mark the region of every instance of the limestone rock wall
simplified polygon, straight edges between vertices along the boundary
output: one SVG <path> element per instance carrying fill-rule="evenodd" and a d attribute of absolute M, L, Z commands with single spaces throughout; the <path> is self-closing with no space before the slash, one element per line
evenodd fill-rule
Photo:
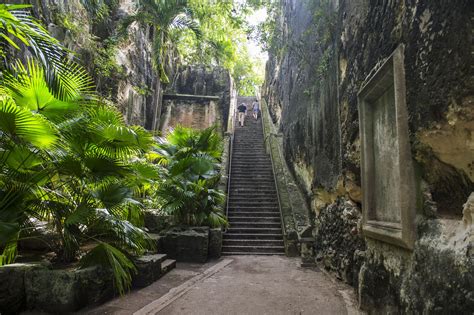
<path fill-rule="evenodd" d="M 470 292 L 474 286 L 472 229 L 462 224 L 463 206 L 473 189 L 474 125 L 474 104 L 472 66 L 472 22 L 473 2 L 465 0 L 445 1 L 403 1 L 331 0 L 311 1 L 283 0 L 277 6 L 274 38 L 266 71 L 266 79 L 262 95 L 268 102 L 273 122 L 283 135 L 283 150 L 288 164 L 299 184 L 315 217 L 316 256 L 326 267 L 358 289 L 362 308 L 404 312 L 469 312 L 474 310 L 474 296 Z M 358 94 L 364 81 L 374 73 L 399 44 L 405 44 L 404 62 L 410 150 L 415 168 L 417 204 L 415 228 L 416 240 L 412 251 L 362 236 L 360 226 L 362 204 L 361 177 L 361 150 L 359 130 Z"/>
<path fill-rule="evenodd" d="M 80 0 L 26 0 L 25 2 L 33 5 L 33 12 L 47 27 L 51 33 L 75 53 L 80 63 L 85 66 L 93 76 L 98 90 L 101 95 L 116 102 L 128 123 L 141 125 L 150 130 L 157 130 L 161 108 L 162 86 L 151 64 L 151 51 L 150 30 L 134 24 L 128 29 L 128 34 L 118 37 L 117 30 L 123 18 L 133 12 L 136 0 L 103 1 L 110 7 L 108 16 L 103 19 L 98 18 L 95 14 L 87 11 Z M 167 62 L 167 70 L 172 76 L 175 70 L 172 63 Z M 167 58 L 172 60 L 172 55 Z"/>
<path fill-rule="evenodd" d="M 227 129 L 227 124 L 232 106 L 235 102 L 235 89 L 233 81 L 227 69 L 219 67 L 209 69 L 203 65 L 194 65 L 192 66 L 182 66 L 177 69 L 174 75 L 172 82 L 167 88 L 165 93 L 173 95 L 178 94 L 185 95 L 182 97 L 174 97 L 171 99 L 167 99 L 166 94 L 163 102 L 160 127 L 161 131 L 166 132 L 169 128 L 179 124 L 188 127 L 203 129 L 215 125 L 224 133 Z M 217 99 L 209 99 L 209 96 L 215 97 Z M 194 98 L 187 96 L 193 94 Z"/>

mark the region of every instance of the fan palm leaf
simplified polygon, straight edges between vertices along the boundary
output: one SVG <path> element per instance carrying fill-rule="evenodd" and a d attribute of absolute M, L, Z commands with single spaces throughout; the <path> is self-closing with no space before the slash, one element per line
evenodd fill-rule
<path fill-rule="evenodd" d="M 4 136 L 15 142 L 19 140 L 29 143 L 39 148 L 45 148 L 52 147 L 57 141 L 58 137 L 57 132 L 52 124 L 40 115 L 32 113 L 31 111 L 25 108 L 17 106 L 14 101 L 10 99 L 0 100 L 0 130 Z"/>
<path fill-rule="evenodd" d="M 65 66 L 57 71 L 57 83 L 54 90 L 50 88 L 52 86 L 46 80 L 44 68 L 33 59 L 28 59 L 26 68 L 19 60 L 14 64 L 11 72 L 6 72 L 3 77 L 2 82 L 5 88 L 18 105 L 40 113 L 51 119 L 57 118 L 64 119 L 64 116 L 70 116 L 72 112 L 78 109 L 81 101 L 93 98 L 93 87 L 91 79 L 83 68 L 72 62 L 66 62 Z"/>

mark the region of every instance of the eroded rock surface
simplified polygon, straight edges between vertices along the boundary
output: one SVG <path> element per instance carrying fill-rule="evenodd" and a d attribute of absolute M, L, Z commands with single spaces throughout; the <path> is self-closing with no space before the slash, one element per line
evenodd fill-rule
<path fill-rule="evenodd" d="M 472 270 L 474 264 L 472 230 L 463 229 L 463 206 L 474 189 L 472 174 L 474 127 L 472 123 L 473 93 L 471 39 L 473 2 L 465 0 L 452 2 L 352 1 L 306 1 L 284 0 L 277 6 L 275 32 L 267 68 L 263 96 L 267 100 L 274 125 L 283 135 L 282 151 L 314 214 L 316 244 L 314 253 L 326 267 L 358 289 L 361 307 L 403 313 L 471 313 L 473 308 L 471 292 L 473 287 Z M 358 94 L 364 81 L 373 75 L 400 44 L 404 44 L 404 64 L 409 145 L 416 175 L 415 191 L 417 202 L 416 209 L 408 209 L 417 215 L 412 223 L 415 240 L 413 250 L 405 250 L 395 245 L 360 237 L 360 223 L 363 195 L 371 192 L 361 191 L 361 140 L 359 131 Z M 470 211 L 464 209 L 464 225 L 469 225 Z M 345 205 L 349 199 L 353 205 L 349 207 Z M 403 201 L 403 196 L 392 196 Z"/>

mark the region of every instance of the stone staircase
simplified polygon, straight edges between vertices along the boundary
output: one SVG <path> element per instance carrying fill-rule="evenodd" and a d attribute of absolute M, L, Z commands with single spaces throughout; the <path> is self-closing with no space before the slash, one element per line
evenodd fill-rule
<path fill-rule="evenodd" d="M 230 181 L 230 192 L 228 198 L 228 217 L 230 226 L 224 236 L 222 254 L 227 255 L 284 255 L 284 246 L 278 200 L 270 157 L 265 151 L 261 118 L 256 122 L 249 111 L 243 128 L 237 124 L 235 128 Z"/>

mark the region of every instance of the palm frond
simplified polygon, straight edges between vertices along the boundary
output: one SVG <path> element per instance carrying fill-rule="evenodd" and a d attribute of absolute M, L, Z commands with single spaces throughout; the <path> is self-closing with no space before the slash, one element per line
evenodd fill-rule
<path fill-rule="evenodd" d="M 154 243 L 144 231 L 136 227 L 128 221 L 119 219 L 114 216 L 106 209 L 96 209 L 97 224 L 93 227 L 99 232 L 104 233 L 113 241 L 115 245 L 125 250 L 130 251 L 135 254 L 142 254 L 146 250 L 154 249 Z"/>
<path fill-rule="evenodd" d="M 46 68 L 49 78 L 53 79 L 59 66 L 61 65 L 61 61 L 68 52 L 66 48 L 60 44 L 58 40 L 51 36 L 45 28 L 32 16 L 28 10 L 32 6 L 30 5 L 0 4 L 0 56 L 5 57 L 9 57 L 5 48 L 9 46 L 15 49 L 21 49 L 10 36 L 26 46 L 34 56 L 38 58 Z"/>
<path fill-rule="evenodd" d="M 6 244 L 3 250 L 3 252 L 0 256 L 0 266 L 13 263 L 15 261 L 17 254 L 17 248 L 19 232 L 17 232 L 15 237 Z"/>
<path fill-rule="evenodd" d="M 40 115 L 34 114 L 30 111 L 28 109 L 17 106 L 12 99 L 7 99 L 5 100 L 0 100 L 0 129 L 5 137 L 6 136 L 15 141 L 20 139 L 30 143 L 35 146 L 41 148 L 47 148 L 53 146 L 56 142 L 58 138 L 56 131 L 51 123 L 50 123 Z"/>
<path fill-rule="evenodd" d="M 82 268 L 99 265 L 111 270 L 113 274 L 115 287 L 118 289 L 119 294 L 123 295 L 126 291 L 130 289 L 132 278 L 132 274 L 136 272 L 136 268 L 132 261 L 121 251 L 117 248 L 104 242 L 102 242 L 95 247 L 82 258 L 80 263 Z"/>

